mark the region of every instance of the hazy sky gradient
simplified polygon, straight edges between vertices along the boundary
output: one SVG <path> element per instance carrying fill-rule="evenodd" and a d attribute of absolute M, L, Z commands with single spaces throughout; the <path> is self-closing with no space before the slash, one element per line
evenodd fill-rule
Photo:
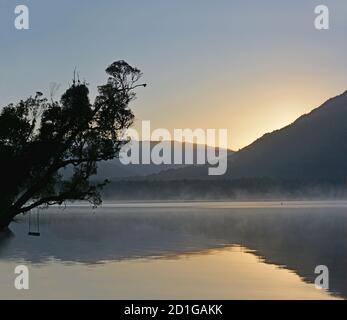
<path fill-rule="evenodd" d="M 62 89 L 66 88 L 76 65 L 82 78 L 86 78 L 94 95 L 96 85 L 103 83 L 106 79 L 103 69 L 114 60 L 123 59 L 140 68 L 149 87 L 138 92 L 138 99 L 133 106 L 138 121 L 151 119 L 153 127 L 174 128 L 228 128 L 230 132 L 229 145 L 233 150 L 245 146 L 266 132 L 282 127 L 320 104 L 329 97 L 337 95 L 347 89 L 347 75 L 346 58 L 347 2 L 342 0 L 322 0 L 318 1 L 252 0 L 145 0 L 100 0 L 39 0 L 25 1 L 1 0 L 0 5 L 0 106 L 27 96 L 38 90 L 48 93 L 49 82 L 62 83 Z M 330 9 L 330 31 L 317 31 L 314 27 L 314 7 L 319 4 L 327 4 Z M 19 31 L 14 28 L 14 9 L 16 4 L 27 4 L 30 10 L 30 31 Z"/>

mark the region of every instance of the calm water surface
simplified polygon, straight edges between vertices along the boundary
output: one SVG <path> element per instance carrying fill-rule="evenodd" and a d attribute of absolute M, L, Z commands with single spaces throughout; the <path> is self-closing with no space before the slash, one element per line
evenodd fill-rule
<path fill-rule="evenodd" d="M 347 297 L 347 202 L 215 202 L 147 203 L 108 203 L 96 210 L 80 205 L 71 206 L 65 209 L 53 208 L 40 212 L 40 238 L 28 237 L 28 217 L 20 217 L 17 222 L 11 225 L 11 232 L 0 234 L 0 298 L 43 299 L 57 298 L 72 299 L 80 298 L 91 299 L 253 299 L 334 299 Z M 30 291 L 19 291 L 14 288 L 14 267 L 19 264 L 28 265 L 30 272 Z M 313 283 L 316 276 L 314 270 L 317 265 L 329 266 L 330 278 L 330 290 L 326 291 L 316 289 Z M 33 223 L 36 217 L 32 214 Z"/>

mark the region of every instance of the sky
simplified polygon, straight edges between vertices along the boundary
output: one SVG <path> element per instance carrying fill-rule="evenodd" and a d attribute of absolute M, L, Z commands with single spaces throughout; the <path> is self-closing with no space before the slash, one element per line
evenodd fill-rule
<path fill-rule="evenodd" d="M 346 40 L 347 20 L 347 2 L 343 0 L 291 0 L 237 0 L 42 0 L 0 0 L 0 107 L 40 91 L 49 94 L 49 85 L 53 82 L 61 84 L 57 99 L 71 82 L 74 67 L 89 84 L 92 97 L 96 94 L 96 87 L 106 81 L 105 68 L 114 61 L 122 59 L 142 70 L 144 82 L 148 83 L 148 88 L 138 90 L 138 99 L 131 105 L 136 117 L 135 127 L 139 128 L 142 120 L 150 120 L 152 128 L 165 128 L 171 131 L 175 128 L 229 129 L 228 144 L 234 151 L 245 146 L 264 134 L 283 127 L 321 104 L 326 100 L 347 90 Z M 21 4 L 28 6 L 30 15 L 30 30 L 17 30 L 14 26 L 14 7 Z M 314 28 L 315 7 L 320 4 L 327 5 L 330 11 L 330 30 L 318 30 Z"/>

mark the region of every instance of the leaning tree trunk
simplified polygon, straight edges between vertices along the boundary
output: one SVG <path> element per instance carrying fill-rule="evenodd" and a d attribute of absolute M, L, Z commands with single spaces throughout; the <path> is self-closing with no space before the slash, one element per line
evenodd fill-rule
<path fill-rule="evenodd" d="M 8 216 L 10 215 L 5 215 L 1 214 L 0 217 L 0 232 L 6 231 L 7 230 L 9 225 L 12 221 L 12 217 Z"/>
<path fill-rule="evenodd" d="M 11 210 L 12 205 L 12 201 L 2 198 L 4 199 L 0 199 L 0 232 L 8 229 L 9 224 L 11 223 L 13 218 L 13 214 Z"/>
<path fill-rule="evenodd" d="M 0 175 L 5 177 L 0 183 L 0 231 L 7 230 L 9 225 L 12 221 L 14 217 L 13 205 L 17 195 L 18 195 L 18 180 L 10 179 L 5 169 L 9 166 L 0 167 L 1 173 L 0 171 Z M 11 175 L 13 173 L 10 171 Z"/>

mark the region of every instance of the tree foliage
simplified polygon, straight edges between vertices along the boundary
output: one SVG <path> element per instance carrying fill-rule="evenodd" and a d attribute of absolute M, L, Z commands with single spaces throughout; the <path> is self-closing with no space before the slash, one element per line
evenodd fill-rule
<path fill-rule="evenodd" d="M 93 103 L 90 102 L 88 85 L 74 79 L 72 84 L 61 97 L 60 102 L 45 98 L 39 91 L 34 96 L 3 108 L 0 115 L 0 167 L 2 180 L 0 184 L 0 228 L 6 227 L 16 214 L 23 213 L 38 206 L 45 206 L 55 204 L 62 204 L 66 201 L 81 200 L 86 200 L 97 206 L 101 203 L 100 190 L 107 182 L 93 183 L 90 178 L 97 173 L 97 165 L 99 161 L 106 161 L 117 157 L 121 148 L 128 141 L 123 139 L 124 131 L 132 125 L 134 118 L 133 113 L 129 107 L 130 102 L 135 99 L 134 89 L 143 85 L 137 84 L 141 77 L 141 72 L 124 61 L 116 61 L 105 70 L 108 75 L 107 83 L 98 87 L 98 94 Z"/>

